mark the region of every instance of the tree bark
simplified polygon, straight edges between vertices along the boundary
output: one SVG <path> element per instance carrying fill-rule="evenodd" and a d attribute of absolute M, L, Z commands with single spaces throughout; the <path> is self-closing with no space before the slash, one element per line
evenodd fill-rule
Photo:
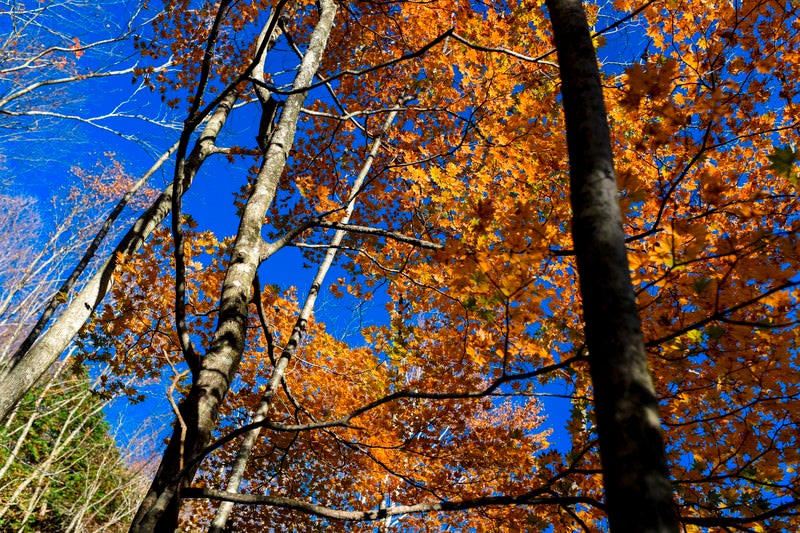
<path fill-rule="evenodd" d="M 131 526 L 130 532 L 168 532 L 177 529 L 180 506 L 180 489 L 189 485 L 199 465 L 195 460 L 211 440 L 220 406 L 236 373 L 243 353 L 251 286 L 260 262 L 262 243 L 261 230 L 265 214 L 272 202 L 295 137 L 296 125 L 306 91 L 318 69 L 333 25 L 337 7 L 333 0 L 319 0 L 320 17 L 312 35 L 293 85 L 293 92 L 286 100 L 281 116 L 243 212 L 231 254 L 230 262 L 223 282 L 218 324 L 208 352 L 203 359 L 201 368 L 188 395 L 180 407 L 181 423 L 174 424 L 174 431 L 152 484 Z"/>
<path fill-rule="evenodd" d="M 265 389 L 260 402 L 252 418 L 251 423 L 259 423 L 266 419 L 273 404 L 273 400 L 284 377 L 287 366 L 299 346 L 306 329 L 306 325 L 312 314 L 318 294 L 332 265 L 342 241 L 348 232 L 344 229 L 337 229 L 334 233 L 327 251 L 318 269 L 302 308 L 294 326 L 288 342 L 284 348 Z M 385 135 L 399 112 L 397 109 L 389 113 L 380 133 L 373 141 L 365 162 L 353 183 L 344 214 L 339 222 L 344 225 L 348 224 L 355 210 L 356 202 L 374 162 Z M 226 486 L 226 493 L 237 493 L 241 488 L 246 468 L 261 430 L 260 426 L 246 433 L 231 467 L 231 473 Z M 234 502 L 224 501 L 220 504 L 208 533 L 223 533 L 234 507 Z M 406 103 L 406 98 L 399 101 L 400 107 Z"/>
<path fill-rule="evenodd" d="M 628 264 L 611 149 L 610 137 L 596 56 L 584 10 L 579 0 L 547 0 L 546 4 L 551 17 L 559 63 L 570 167 L 571 202 L 573 213 L 572 230 L 579 277 L 596 417 L 610 530 L 614 533 L 678 533 L 679 527 L 666 460 L 656 397 L 650 376 Z"/>

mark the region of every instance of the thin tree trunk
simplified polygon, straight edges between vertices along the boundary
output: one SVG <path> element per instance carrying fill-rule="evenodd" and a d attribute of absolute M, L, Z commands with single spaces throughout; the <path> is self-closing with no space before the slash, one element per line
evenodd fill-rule
<path fill-rule="evenodd" d="M 341 229 L 335 231 L 325 256 L 318 269 L 302 308 L 291 333 L 290 338 L 275 367 L 251 422 L 258 423 L 266 419 L 272 405 L 272 401 L 285 374 L 285 370 L 301 341 L 308 321 L 312 314 L 319 291 L 334 260 L 340 245 L 347 231 Z M 355 204 L 381 145 L 384 136 L 397 116 L 399 110 L 393 110 L 388 116 L 379 135 L 375 138 L 365 161 L 352 186 L 345 213 L 340 220 L 340 224 L 348 224 L 355 209 Z M 261 429 L 257 428 L 247 432 L 236 454 L 225 492 L 238 493 L 243 480 L 246 467 Z M 233 502 L 223 501 L 220 505 L 208 533 L 223 533 L 234 506 Z M 397 105 L 402 105 L 406 101 L 402 100 Z"/>
<path fill-rule="evenodd" d="M 319 0 L 320 17 L 309 43 L 293 85 L 295 91 L 286 99 L 281 116 L 243 212 L 222 289 L 217 328 L 209 350 L 202 362 L 202 366 L 188 395 L 180 407 L 181 424 L 177 423 L 152 484 L 131 526 L 131 532 L 162 532 L 173 531 L 177 528 L 180 505 L 180 489 L 190 483 L 198 466 L 194 460 L 210 441 L 220 406 L 236 373 L 243 353 L 251 286 L 261 259 L 262 242 L 261 230 L 265 214 L 272 202 L 295 137 L 296 125 L 301 107 L 306 95 L 305 88 L 310 85 L 319 67 L 338 7 L 332 0 Z"/>
<path fill-rule="evenodd" d="M 83 404 L 91 398 L 91 392 L 87 390 L 78 396 L 68 415 L 54 439 L 48 455 L 36 465 L 36 469 L 30 475 L 20 482 L 8 502 L 0 512 L 0 519 L 9 510 L 12 504 L 18 503 L 23 500 L 26 493 L 33 493 L 20 523 L 24 525 L 39 505 L 41 499 L 47 492 L 51 479 L 59 477 L 71 469 L 71 465 L 65 465 L 63 460 L 70 455 L 70 450 L 84 450 L 82 453 L 92 453 L 85 450 L 83 445 L 83 437 L 91 431 L 86 429 L 86 425 L 105 405 L 99 405 L 87 412 L 83 409 Z M 76 461 L 81 457 L 73 457 L 69 460 Z M 42 397 L 47 392 L 43 390 Z M 33 489 L 29 488 L 33 484 Z"/>
<path fill-rule="evenodd" d="M 56 380 L 67 366 L 61 364 L 55 371 L 51 380 L 42 390 L 34 402 L 31 412 L 26 421 L 24 426 L 20 427 L 20 432 L 16 440 L 13 448 L 10 452 L 5 462 L 0 469 L 0 481 L 4 478 L 9 468 L 17 461 L 19 453 L 29 434 L 35 422 L 49 413 L 40 413 L 41 405 Z M 0 509 L 0 518 L 4 515 L 7 508 L 5 506 Z M 13 417 L 9 417 L 10 422 Z"/>
<path fill-rule="evenodd" d="M 150 169 L 138 180 L 127 191 L 104 221 L 102 226 L 85 251 L 78 264 L 67 277 L 47 304 L 35 325 L 11 357 L 11 364 L 15 365 L 25 354 L 37 339 L 60 304 L 63 298 L 71 292 L 80 277 L 92 259 L 116 220 L 133 197 L 149 179 L 169 158 L 178 146 L 176 143 L 160 157 Z"/>
<path fill-rule="evenodd" d="M 666 460 L 656 398 L 649 371 L 627 258 L 606 114 L 596 56 L 584 10 L 579 0 L 546 0 L 552 22 L 560 68 L 570 167 L 571 201 L 573 213 L 572 231 L 579 275 L 591 375 L 610 530 L 614 533 L 678 533 L 679 527 Z"/>
<path fill-rule="evenodd" d="M 137 220 L 105 262 L 54 322 L 19 360 L 8 374 L 0 383 L 0 422 L 4 419 L 29 389 L 41 378 L 60 356 L 103 299 L 111 286 L 113 273 L 116 268 L 116 254 L 129 255 L 135 253 L 149 235 L 163 220 L 171 209 L 172 186 L 170 184 L 148 210 Z M 233 93 L 229 98 L 222 102 L 206 125 L 190 161 L 191 172 L 187 172 L 189 183 L 205 158 L 213 152 L 215 138 L 225 121 L 236 97 Z"/>

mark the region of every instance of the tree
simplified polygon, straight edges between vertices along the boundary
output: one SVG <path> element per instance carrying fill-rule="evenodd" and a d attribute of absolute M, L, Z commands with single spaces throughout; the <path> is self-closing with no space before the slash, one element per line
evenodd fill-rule
<path fill-rule="evenodd" d="M 0 264 L 3 299 L 0 305 L 0 337 L 3 343 L 3 349 L 0 353 L 0 366 L 6 366 L 9 358 L 41 310 L 40 302 L 55 292 L 54 281 L 64 270 L 68 270 L 71 265 L 65 265 L 67 257 L 86 243 L 79 237 L 70 242 L 69 231 L 74 218 L 79 218 L 79 211 L 69 213 L 63 223 L 58 225 L 50 235 L 43 236 L 41 216 L 36 199 L 29 197 L 3 195 L 0 200 L 3 233 L 1 238 L 4 249 L 8 250 Z"/>
<path fill-rule="evenodd" d="M 94 90 L 102 93 L 111 79 L 129 78 L 137 72 L 147 76 L 160 74 L 170 63 L 140 68 L 136 57 L 124 52 L 144 23 L 141 4 L 108 2 L 101 6 L 77 0 L 55 2 L 42 2 L 32 7 L 17 2 L 1 7 L 3 42 L 0 46 L 0 111 L 4 143 L 0 164 L 12 170 L 2 182 L 4 212 L 1 240 L 8 251 L 1 280 L 4 292 L 0 308 L 0 325 L 5 342 L 0 357 L 0 376 L 4 377 L 29 350 L 59 306 L 69 300 L 81 276 L 101 248 L 109 231 L 114 238 L 119 233 L 112 227 L 127 205 L 139 209 L 137 194 L 158 167 L 158 163 L 138 182 L 130 181 L 122 162 L 116 160 L 108 138 L 101 158 L 110 160 L 96 168 L 81 153 L 93 130 L 145 145 L 149 143 L 140 126 L 136 136 L 121 122 L 138 121 L 170 128 L 169 119 L 154 120 L 127 109 L 138 104 L 135 97 L 142 87 L 115 92 L 122 98 L 112 109 L 99 111 L 98 98 L 92 98 L 81 86 L 92 81 Z M 3 411 L 4 416 L 68 346 L 62 343 L 34 374 L 29 373 L 21 383 L 11 376 L 12 387 L 4 390 Z M 44 200 L 55 204 L 49 209 L 36 208 Z M 54 177 L 41 179 L 43 167 Z M 109 203 L 119 200 L 115 208 L 104 211 Z M 97 220 L 107 215 L 105 222 L 97 226 Z M 52 193 L 42 193 L 41 188 L 54 189 Z M 68 337 L 73 336 L 74 332 L 59 332 Z M 161 157 L 162 164 L 172 151 Z M 24 187 L 26 194 L 15 192 Z"/>
<path fill-rule="evenodd" d="M 146 179 L 133 183 L 123 166 L 113 159 L 107 164 L 99 163 L 92 169 L 73 168 L 72 173 L 79 184 L 64 192 L 53 193 L 52 204 L 60 203 L 59 214 L 48 221 L 46 214 L 49 209 L 43 209 L 36 198 L 25 196 L 0 196 L 2 232 L 0 242 L 8 252 L 0 263 L 0 284 L 3 288 L 3 297 L 0 303 L 0 336 L 3 340 L 3 347 L 0 353 L 0 377 L 13 365 L 19 353 L 27 351 L 59 304 L 65 301 L 85 268 L 90 264 L 104 237 L 111 229 L 108 221 L 116 217 L 128 203 L 140 208 L 153 192 L 144 186 Z M 107 205 L 119 197 L 124 196 L 102 225 L 97 221 Z M 75 268 L 74 261 L 80 257 L 79 267 Z"/>
<path fill-rule="evenodd" d="M 655 392 L 650 376 L 627 258 L 609 132 L 596 56 L 581 0 L 549 0 L 547 5 L 553 25 L 555 45 L 558 53 L 570 167 L 570 197 L 573 214 L 572 233 L 580 285 L 598 436 L 610 530 L 620 532 L 677 532 L 679 528 L 664 451 Z"/>
<path fill-rule="evenodd" d="M 175 68 L 153 82 L 187 118 L 176 151 L 173 182 L 121 244 L 69 328 L 49 337 L 65 343 L 107 292 L 109 299 L 83 333 L 88 350 L 113 363 L 118 379 L 172 372 L 174 389 L 183 393 L 171 438 L 132 531 L 206 527 L 315 529 L 343 520 L 353 529 L 434 527 L 654 531 L 683 529 L 790 531 L 797 528 L 796 426 L 796 197 L 797 14 L 791 6 L 767 2 L 696 5 L 628 4 L 587 8 L 596 47 L 627 62 L 606 61 L 599 74 L 578 3 L 549 1 L 553 28 L 540 5 L 445 2 L 375 4 L 224 2 L 187 5 L 173 2 L 155 21 L 154 39 L 139 44 L 147 55 L 175 57 Z M 228 240 L 195 226 L 183 193 L 204 174 L 224 175 L 209 155 L 226 154 L 228 174 L 255 161 L 236 197 L 237 234 Z M 329 291 L 346 302 L 380 301 L 387 316 L 362 328 L 363 340 L 337 340 L 313 305 L 336 258 L 339 269 Z M 301 249 L 305 263 L 319 265 L 307 291 L 274 284 L 278 260 L 290 245 Z M 266 110 L 241 136 L 221 136 L 229 118 L 257 117 Z M 612 155 L 618 169 L 620 215 L 616 215 Z M 562 423 L 552 396 L 563 396 L 569 408 Z M 664 415 L 664 454 L 655 407 Z M 170 232 L 156 227 L 170 209 Z M 37 353 L 54 357 L 43 336 Z M 600 75 L 610 131 L 600 104 Z M 647 376 L 645 349 L 655 380 Z"/>
<path fill-rule="evenodd" d="M 27 395 L 13 417 L 7 421 L 0 433 L 0 480 L 2 484 L 3 504 L 0 508 L 0 526 L 5 531 L 123 531 L 146 488 L 147 472 L 135 469 L 132 464 L 145 458 L 137 448 L 146 442 L 143 434 L 125 453 L 117 447 L 102 411 L 107 402 L 92 392 L 87 376 L 71 375 L 69 363 L 58 366 L 48 382 Z"/>
<path fill-rule="evenodd" d="M 136 57 L 131 58 L 131 44 L 147 21 L 143 16 L 143 4 L 139 2 L 108 1 L 101 5 L 83 0 L 40 1 L 34 5 L 17 2 L 5 2 L 0 8 L 0 15 L 4 23 L 0 33 L 4 41 L 0 45 L 0 114 L 3 118 L 0 130 L 4 143 L 3 157 L 6 165 L 13 163 L 17 172 L 30 172 L 41 159 L 56 167 L 59 159 L 69 159 L 78 144 L 90 144 L 92 140 L 85 138 L 93 132 L 101 132 L 146 146 L 152 143 L 143 133 L 146 127 L 175 128 L 167 116 L 148 116 L 142 113 L 141 103 L 136 96 L 146 83 L 129 90 L 112 89 L 120 98 L 110 109 L 103 106 L 106 102 L 81 87 L 90 85 L 96 90 L 109 90 L 117 78 L 129 79 L 135 73 L 145 74 L 144 82 L 169 67 L 169 61 L 158 65 L 142 66 Z M 31 153 L 30 144 L 48 146 L 46 153 Z M 28 152 L 17 148 L 27 143 Z M 107 152 L 115 151 L 107 146 Z"/>

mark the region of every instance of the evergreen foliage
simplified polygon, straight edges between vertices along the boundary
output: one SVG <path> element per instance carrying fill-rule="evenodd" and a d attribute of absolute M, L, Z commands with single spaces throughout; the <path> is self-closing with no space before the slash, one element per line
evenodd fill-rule
<path fill-rule="evenodd" d="M 66 376 L 61 374 L 44 386 L 38 386 L 27 394 L 14 414 L 0 430 L 0 531 L 28 531 L 51 532 L 74 531 L 123 531 L 127 525 L 126 517 L 141 495 L 140 473 L 126 462 L 112 435 L 112 429 L 104 417 L 103 408 L 107 401 L 92 391 L 88 376 L 73 374 Z"/>

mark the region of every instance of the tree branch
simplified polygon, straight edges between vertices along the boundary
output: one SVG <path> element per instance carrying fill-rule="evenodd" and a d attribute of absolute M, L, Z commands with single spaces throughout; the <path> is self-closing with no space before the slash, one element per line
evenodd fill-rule
<path fill-rule="evenodd" d="M 328 222 L 320 220 L 312 224 L 316 226 L 326 228 L 330 228 L 344 231 L 386 237 L 401 242 L 408 243 L 423 249 L 438 250 L 442 249 L 444 245 L 429 241 L 408 236 L 389 230 L 367 226 L 340 223 L 336 222 Z"/>
<path fill-rule="evenodd" d="M 539 497 L 540 491 L 534 491 L 518 496 L 506 495 L 481 497 L 467 500 L 394 506 L 381 509 L 362 511 L 346 511 L 309 503 L 287 497 L 247 494 L 235 494 L 212 489 L 192 487 L 183 490 L 182 494 L 184 498 L 203 498 L 249 505 L 263 505 L 295 510 L 307 514 L 335 520 L 352 521 L 375 521 L 391 516 L 437 512 L 457 511 L 485 507 L 505 505 L 572 505 L 581 504 L 603 509 L 604 505 L 593 498 L 572 496 Z"/>
<path fill-rule="evenodd" d="M 320 81 L 301 87 L 295 88 L 288 90 L 281 90 L 261 80 L 249 79 L 252 83 L 262 86 L 276 94 L 284 95 L 288 95 L 306 92 L 327 84 L 342 77 L 349 76 L 357 77 L 380 69 L 389 67 L 398 63 L 421 56 L 429 50 L 453 34 L 454 28 L 449 29 L 415 51 L 404 54 L 396 58 L 372 66 L 357 70 L 350 69 L 339 72 L 327 78 L 321 78 Z"/>

